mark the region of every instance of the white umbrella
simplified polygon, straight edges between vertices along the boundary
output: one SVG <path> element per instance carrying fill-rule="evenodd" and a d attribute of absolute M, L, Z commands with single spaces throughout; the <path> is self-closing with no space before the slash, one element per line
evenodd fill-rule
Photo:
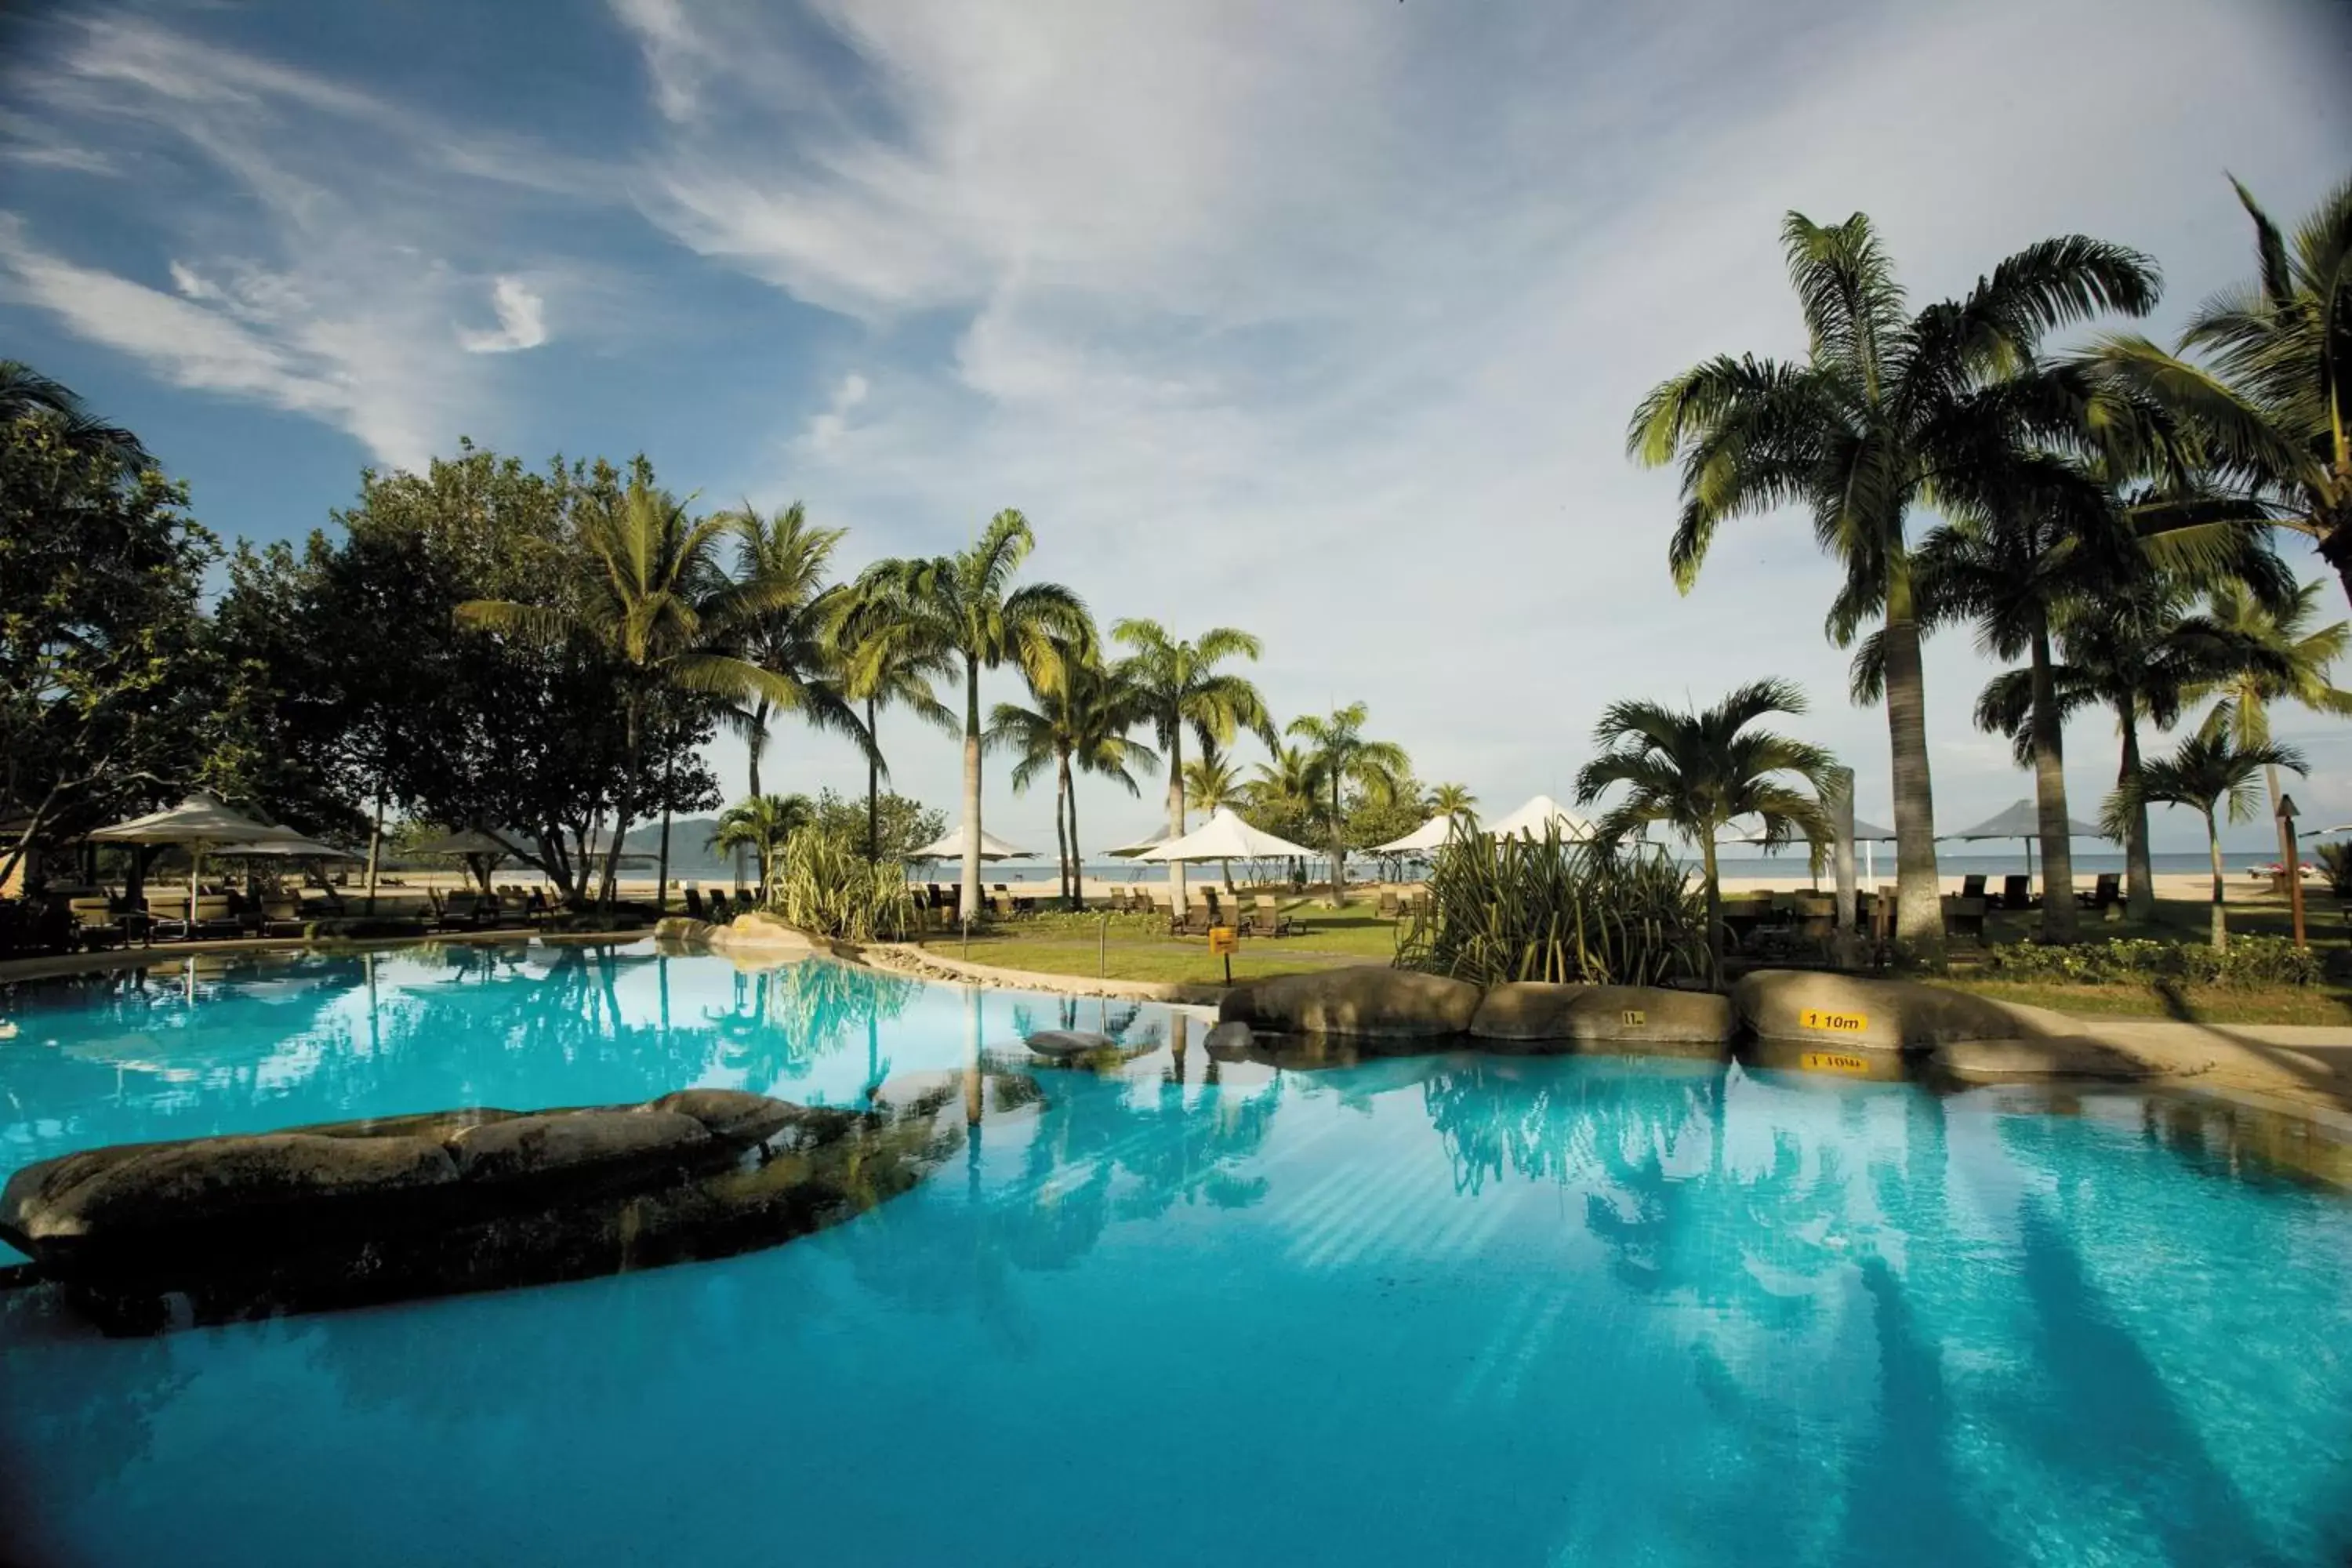
<path fill-rule="evenodd" d="M 912 860 L 932 860 L 961 859 L 965 848 L 965 829 L 960 826 L 929 844 L 909 852 L 907 858 Z M 981 858 L 984 861 L 1034 858 L 1035 853 L 1013 847 L 982 830 L 980 835 Z"/>
<path fill-rule="evenodd" d="M 1135 858 L 1160 862 L 1177 862 L 1311 857 L 1318 852 L 1251 826 L 1229 808 L 1220 807 L 1199 829 L 1140 853 Z"/>
<path fill-rule="evenodd" d="M 195 791 L 175 806 L 92 831 L 88 837 L 92 840 L 143 844 L 180 844 L 191 847 L 193 861 L 189 888 L 189 922 L 193 933 L 204 849 L 209 846 L 308 843 L 312 841 L 292 829 L 264 824 L 231 809 L 215 795 Z"/>
<path fill-rule="evenodd" d="M 1375 856 L 1421 854 L 1444 847 L 1453 833 L 1455 818 L 1442 813 L 1417 828 L 1390 842 L 1376 847 L 1370 852 Z"/>
<path fill-rule="evenodd" d="M 291 839 L 219 844 L 210 847 L 215 856 L 261 856 L 362 860 L 364 856 L 318 840 L 298 837 Z"/>
<path fill-rule="evenodd" d="M 1563 837 L 1586 838 L 1591 836 L 1592 828 L 1590 823 L 1561 806 L 1549 795 L 1539 795 L 1531 798 L 1517 810 L 1487 826 L 1487 831 L 1497 839 L 1525 836 L 1538 837 L 1545 833 L 1549 825 L 1557 822 Z"/>
<path fill-rule="evenodd" d="M 1146 852 L 1170 841 L 1171 835 L 1163 828 L 1130 843 L 1102 852 L 1112 858 L 1141 858 Z"/>

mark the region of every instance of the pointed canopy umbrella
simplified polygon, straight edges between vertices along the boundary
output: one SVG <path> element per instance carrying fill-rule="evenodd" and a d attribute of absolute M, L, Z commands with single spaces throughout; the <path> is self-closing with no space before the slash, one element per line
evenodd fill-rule
<path fill-rule="evenodd" d="M 1103 852 L 1113 858 L 1132 859 L 1141 858 L 1146 852 L 1170 841 L 1171 835 L 1165 829 L 1160 829 L 1135 841 Z"/>
<path fill-rule="evenodd" d="M 965 828 L 959 826 L 929 844 L 909 852 L 907 858 L 911 860 L 940 860 L 961 858 L 964 850 Z M 1013 847 L 983 830 L 980 834 L 980 858 L 984 861 L 1034 858 L 1034 852 Z"/>
<path fill-rule="evenodd" d="M 1412 831 L 1387 843 L 1376 847 L 1370 852 L 1375 855 L 1399 855 L 1425 854 L 1444 847 L 1452 835 L 1456 818 L 1441 813 Z"/>
<path fill-rule="evenodd" d="M 1311 857 L 1315 851 L 1251 826 L 1229 808 L 1219 807 L 1201 828 L 1139 854 L 1138 859 L 1163 862 L 1179 862 Z"/>
<path fill-rule="evenodd" d="M 141 844 L 178 844 L 191 847 L 193 862 L 189 886 L 189 918 L 193 931 L 204 850 L 209 846 L 310 843 L 306 837 L 292 829 L 266 824 L 232 810 L 216 796 L 202 791 L 190 794 L 180 805 L 92 831 L 88 837 L 94 841 Z"/>
<path fill-rule="evenodd" d="M 1557 822 L 1563 837 L 1590 838 L 1592 830 L 1590 823 L 1561 806 L 1549 795 L 1539 795 L 1533 797 L 1515 811 L 1487 826 L 1487 831 L 1496 838 L 1543 835 L 1549 824 Z"/>
<path fill-rule="evenodd" d="M 2024 842 L 2028 878 L 2033 874 L 2033 846 L 2040 835 L 2038 807 L 2032 799 L 2020 799 L 1992 816 L 1969 829 L 1939 836 L 1944 839 L 1974 841 L 2018 838 Z M 2108 837 L 2100 828 L 2069 817 L 2067 824 L 2068 837 L 2100 838 Z"/>
<path fill-rule="evenodd" d="M 257 856 L 355 860 L 364 859 L 364 856 L 314 839 L 298 837 L 292 839 L 220 844 L 210 847 L 215 856 Z"/>

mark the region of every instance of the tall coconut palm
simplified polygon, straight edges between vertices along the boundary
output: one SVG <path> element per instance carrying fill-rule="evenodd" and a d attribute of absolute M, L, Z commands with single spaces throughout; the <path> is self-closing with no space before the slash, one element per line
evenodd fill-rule
<path fill-rule="evenodd" d="M 1249 819 L 1255 826 L 1281 837 L 1303 839 L 1318 813 L 1316 802 L 1322 784 L 1316 759 L 1306 747 L 1275 745 L 1267 761 L 1255 765 L 1254 775 L 1242 788 Z M 1293 866 L 1293 875 L 1304 878 L 1304 864 Z"/>
<path fill-rule="evenodd" d="M 2135 335 L 2110 335 L 2093 351 L 2092 363 L 2173 410 L 2205 439 L 2207 458 L 2244 503 L 2237 518 L 2258 527 L 2282 526 L 2310 536 L 2352 596 L 2352 178 L 2327 194 L 2289 239 L 2242 184 L 2231 184 L 2253 226 L 2258 273 L 2254 280 L 2209 300 L 2192 316 L 2175 353 Z"/>
<path fill-rule="evenodd" d="M 1697 848 L 1702 861 L 1712 974 L 1720 984 L 1725 956 L 1716 842 L 1733 819 L 1753 816 L 1761 823 L 1760 843 L 1769 850 L 1802 837 L 1819 846 L 1833 832 L 1820 799 L 1834 763 L 1826 750 L 1751 725 L 1771 713 L 1803 714 L 1804 694 L 1790 682 L 1768 679 L 1739 688 L 1713 708 L 1694 714 L 1644 700 L 1611 703 L 1594 730 L 1594 742 L 1604 750 L 1577 775 L 1578 804 L 1589 805 L 1614 784 L 1627 784 L 1629 792 L 1594 825 L 1595 841 L 1614 844 L 1656 822 L 1667 825 Z M 1810 793 L 1782 780 L 1789 774 L 1811 786 Z"/>
<path fill-rule="evenodd" d="M 805 795 L 753 795 L 735 804 L 719 816 L 706 847 L 719 851 L 745 850 L 751 854 L 756 863 L 761 903 L 764 907 L 772 898 L 775 872 L 790 837 L 815 821 L 815 807 Z"/>
<path fill-rule="evenodd" d="M 790 704 L 759 691 L 745 707 L 729 710 L 729 720 L 745 740 L 750 795 L 761 796 L 761 769 L 772 720 L 779 711 L 797 711 L 814 728 L 845 736 L 879 766 L 872 734 L 843 694 L 837 676 L 836 630 L 844 603 L 852 594 L 847 584 L 826 582 L 831 557 L 846 530 L 813 528 L 797 500 L 768 519 L 748 504 L 727 520 L 736 537 L 735 577 L 741 583 L 761 584 L 768 604 L 742 626 L 740 652 L 786 682 L 797 696 Z"/>
<path fill-rule="evenodd" d="M 2271 742 L 2270 705 L 2286 700 L 2315 712 L 2340 717 L 2352 715 L 2352 693 L 2332 686 L 2330 668 L 2352 643 L 2352 623 L 2337 622 L 2315 629 L 2320 584 L 2301 584 L 2285 611 L 2274 614 L 2242 582 L 2231 582 L 2212 592 L 2209 617 L 2217 630 L 2268 655 L 2265 660 L 2246 659 L 2218 680 L 2198 683 L 2186 695 L 2190 701 L 2217 698 L 2204 727 L 2226 727 L 2240 749 L 2256 749 Z M 2274 766 L 2267 773 L 2269 804 L 2274 815 L 2283 794 Z"/>
<path fill-rule="evenodd" d="M 1118 783 L 1133 797 L 1141 795 L 1135 771 L 1150 771 L 1160 763 L 1158 752 L 1131 738 L 1131 731 L 1150 721 L 1144 696 L 1129 679 L 1124 664 L 1105 666 L 1098 660 L 1090 662 L 1076 677 L 1069 706 L 1072 745 L 1067 761 L 1078 771 Z M 1080 842 L 1076 779 L 1067 787 L 1068 835 L 1073 872 L 1072 908 L 1083 905 L 1083 855 Z"/>
<path fill-rule="evenodd" d="M 1168 771 L 1168 831 L 1172 837 L 1184 833 L 1186 810 L 1183 736 L 1189 727 L 1202 750 L 1230 744 L 1238 730 L 1247 728 L 1274 746 L 1272 720 L 1259 691 L 1246 678 L 1216 668 L 1235 658 L 1258 659 L 1263 650 L 1258 637 L 1232 627 L 1213 627 L 1194 640 L 1177 639 L 1160 622 L 1129 618 L 1113 626 L 1112 638 L 1134 651 L 1122 662 L 1129 680 L 1143 694 Z M 1180 914 L 1186 909 L 1185 871 L 1181 863 L 1170 864 L 1171 908 Z"/>
<path fill-rule="evenodd" d="M 800 701 L 800 687 L 735 651 L 758 618 L 785 592 L 773 583 L 731 581 L 719 567 L 716 551 L 731 524 L 725 516 L 689 518 L 685 505 L 640 475 L 617 497 L 582 507 L 574 524 L 583 570 L 576 591 L 556 604 L 476 599 L 456 607 L 458 624 L 545 645 L 581 639 L 597 647 L 627 671 L 617 696 L 624 723 L 624 772 L 612 795 L 614 817 L 600 899 L 611 904 L 619 855 L 635 803 L 632 794 L 643 776 L 642 740 L 647 707 L 656 690 L 665 689 L 741 705 L 763 697 L 781 707 Z"/>
<path fill-rule="evenodd" d="M 1242 802 L 1241 781 L 1225 755 L 1211 745 L 1204 745 L 1201 754 L 1186 764 L 1184 784 L 1188 810 L 1196 810 L 1206 815 Z M 1228 894 L 1235 889 L 1229 861 L 1221 862 L 1222 879 Z"/>
<path fill-rule="evenodd" d="M 1394 742 L 1370 740 L 1361 733 L 1369 709 L 1359 701 L 1335 710 L 1327 718 L 1307 716 L 1292 721 L 1286 732 L 1301 740 L 1311 758 L 1323 797 L 1318 803 L 1328 828 L 1331 870 L 1331 908 L 1344 907 L 1346 846 L 1342 792 L 1349 784 L 1366 791 L 1394 793 L 1412 772 L 1405 749 Z"/>
<path fill-rule="evenodd" d="M 948 648 L 964 676 L 963 816 L 965 837 L 959 910 L 965 921 L 977 920 L 982 911 L 981 873 L 982 731 L 979 689 L 981 673 L 1014 658 L 1042 658 L 1055 637 L 1091 649 L 1092 624 L 1081 598 L 1062 584 L 1037 582 L 1012 590 L 1011 581 L 1035 545 L 1034 532 L 1021 512 L 1009 509 L 997 513 L 972 546 L 953 555 L 879 562 L 861 578 L 862 591 L 889 605 L 889 613 L 908 622 L 917 644 Z"/>
<path fill-rule="evenodd" d="M 2255 813 L 2259 796 L 2254 784 L 2266 769 L 2283 767 L 2300 773 L 2307 768 L 2302 754 L 2293 748 L 2272 744 L 2242 748 L 2231 734 L 2231 725 L 2227 722 L 2190 734 L 2172 756 L 2144 763 L 2135 779 L 2126 782 L 2108 800 L 2105 814 L 2112 831 L 2128 811 L 2152 803 L 2187 805 L 2200 814 L 2208 832 L 2211 879 L 2210 941 L 2216 950 L 2226 948 L 2225 879 L 2217 817 L 2225 807 L 2231 822 L 2250 820 Z"/>
<path fill-rule="evenodd" d="M 1433 816 L 1442 816 L 1452 821 L 1475 826 L 1476 798 L 1465 784 L 1457 783 L 1442 783 L 1431 788 L 1425 805 Z"/>
<path fill-rule="evenodd" d="M 1079 908 L 1083 875 L 1078 862 L 1074 810 L 1074 760 L 1085 753 L 1090 769 L 1138 788 L 1126 768 L 1131 755 L 1124 732 L 1143 719 L 1114 674 L 1103 669 L 1097 656 L 1069 639 L 1056 637 L 1020 660 L 1033 704 L 998 703 L 992 710 L 986 742 L 992 747 L 1013 751 L 1017 760 L 1010 780 L 1016 793 L 1024 792 L 1041 771 L 1050 770 L 1055 779 L 1060 895 L 1068 908 Z"/>
<path fill-rule="evenodd" d="M 1920 611 L 1913 576 L 1909 521 L 1917 507 L 1940 503 L 1954 454 L 1980 448 L 1987 425 L 2002 412 L 1996 384 L 2031 359 L 2044 332 L 2106 309 L 2144 314 L 2158 297 L 2155 265 L 2137 251 L 2077 236 L 2042 241 L 2004 259 L 1965 297 L 1909 314 L 1892 265 L 1864 214 L 1826 227 L 1791 212 L 1781 227 L 1786 264 L 1811 341 L 1802 363 L 1718 356 L 1657 386 L 1634 413 L 1628 434 L 1628 453 L 1646 466 L 1680 462 L 1682 509 L 1668 555 L 1678 585 L 1688 591 L 1722 522 L 1793 504 L 1810 509 L 1818 542 L 1840 560 L 1844 579 L 1828 618 L 1831 638 L 1844 647 L 1872 617 L 1880 621 L 1898 846 L 1897 939 L 1915 951 L 1939 952 L 1943 942 L 1920 650 Z"/>
<path fill-rule="evenodd" d="M 938 637 L 939 626 L 928 617 L 909 616 L 863 583 L 837 604 L 838 616 L 830 635 L 836 649 L 841 693 L 862 707 L 865 728 L 877 745 L 866 756 L 868 776 L 866 858 L 879 859 L 878 785 L 887 770 L 878 748 L 878 718 L 883 710 L 902 709 L 950 733 L 957 730 L 956 715 L 936 698 L 931 681 L 956 674 L 954 650 Z"/>

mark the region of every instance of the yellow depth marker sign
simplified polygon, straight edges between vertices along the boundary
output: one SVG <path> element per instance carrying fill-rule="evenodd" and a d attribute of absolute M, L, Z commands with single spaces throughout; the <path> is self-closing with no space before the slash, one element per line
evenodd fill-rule
<path fill-rule="evenodd" d="M 1646 1023 L 1646 1011 L 1636 1009 L 1627 1009 L 1621 1012 L 1621 1024 L 1627 1026 L 1640 1026 Z"/>
<path fill-rule="evenodd" d="M 1208 934 L 1209 951 L 1212 956 L 1229 955 L 1239 952 L 1238 931 L 1236 928 L 1220 926 L 1211 928 Z"/>
<path fill-rule="evenodd" d="M 1809 1051 L 1802 1054 L 1801 1066 L 1806 1070 L 1821 1070 L 1862 1075 L 1867 1074 L 1871 1068 L 1865 1058 L 1852 1054 L 1821 1051 Z"/>
<path fill-rule="evenodd" d="M 1840 1034 L 1857 1035 L 1867 1030 L 1867 1018 L 1864 1015 L 1838 1013 L 1814 1009 L 1805 1009 L 1799 1015 L 1801 1027 Z"/>

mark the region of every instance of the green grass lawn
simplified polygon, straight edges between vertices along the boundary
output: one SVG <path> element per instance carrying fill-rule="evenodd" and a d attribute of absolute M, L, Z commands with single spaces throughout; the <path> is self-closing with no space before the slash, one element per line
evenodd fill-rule
<path fill-rule="evenodd" d="M 1205 938 L 1170 938 L 1165 917 L 1110 916 L 1106 937 L 1103 914 L 1088 913 L 1033 915 L 973 932 L 967 953 L 971 962 L 1040 973 L 1138 981 L 1222 983 L 1224 961 L 1210 955 Z M 1244 936 L 1231 969 L 1236 981 L 1356 963 L 1387 963 L 1394 955 L 1396 922 L 1378 918 L 1368 900 L 1335 911 L 1316 901 L 1285 901 L 1281 907 L 1299 929 L 1278 940 Z M 960 933 L 927 935 L 923 944 L 950 957 L 967 955 Z"/>

